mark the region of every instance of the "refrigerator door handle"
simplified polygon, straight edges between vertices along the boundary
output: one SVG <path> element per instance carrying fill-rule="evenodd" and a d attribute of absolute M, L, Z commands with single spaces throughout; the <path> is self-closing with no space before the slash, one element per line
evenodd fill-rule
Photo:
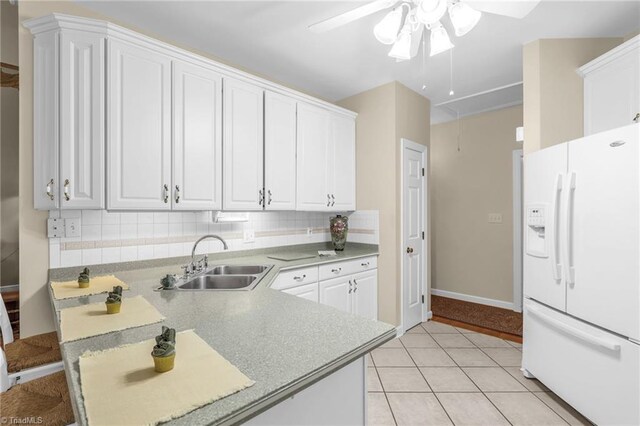
<path fill-rule="evenodd" d="M 554 237 L 552 243 L 551 258 L 552 256 L 552 264 L 553 278 L 557 281 L 561 280 L 562 274 L 562 264 L 558 261 L 559 242 L 560 203 L 561 201 L 561 196 L 563 185 L 563 175 L 558 173 L 554 190 L 553 221 L 553 229 Z"/>
<path fill-rule="evenodd" d="M 528 313 L 536 317 L 542 321 L 572 336 L 591 344 L 605 348 L 612 351 L 620 351 L 620 346 L 618 343 L 609 341 L 608 339 L 601 338 L 570 326 L 545 314 L 535 307 L 527 306 L 526 309 Z"/>
<path fill-rule="evenodd" d="M 573 233 L 572 231 L 573 225 L 574 196 L 576 185 L 576 173 L 571 171 L 568 175 L 566 212 L 565 227 L 565 245 L 564 249 L 565 257 L 565 279 L 567 284 L 572 285 L 575 283 L 575 269 L 571 262 Z"/>

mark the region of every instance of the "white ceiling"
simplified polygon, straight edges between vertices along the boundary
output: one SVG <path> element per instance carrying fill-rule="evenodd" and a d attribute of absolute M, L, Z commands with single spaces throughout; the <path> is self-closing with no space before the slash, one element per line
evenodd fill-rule
<path fill-rule="evenodd" d="M 389 47 L 377 42 L 372 33 L 373 26 L 385 15 L 383 11 L 329 32 L 316 35 L 307 29 L 308 25 L 359 6 L 363 2 L 323 1 L 112 1 L 75 0 L 94 10 L 186 45 L 208 52 L 229 62 L 333 101 L 341 99 L 391 81 L 396 80 L 431 99 L 433 106 L 451 100 L 449 93 L 449 52 L 426 58 L 424 68 L 421 55 L 408 62 L 397 63 L 386 55 Z M 462 38 L 451 37 L 456 47 L 452 50 L 454 99 L 522 81 L 522 45 L 541 38 L 617 37 L 626 35 L 640 27 L 640 1 L 564 1 L 544 0 L 541 4 L 522 20 L 488 14 L 484 14 L 477 27 Z M 522 88 L 502 91 L 481 102 L 472 102 L 461 115 L 519 102 Z M 435 121 L 444 121 L 447 115 L 434 111 Z M 452 35 L 448 18 L 443 22 Z"/>

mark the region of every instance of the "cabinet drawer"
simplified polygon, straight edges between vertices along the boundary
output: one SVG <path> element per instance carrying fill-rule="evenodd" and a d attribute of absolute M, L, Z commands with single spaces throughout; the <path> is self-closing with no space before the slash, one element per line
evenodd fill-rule
<path fill-rule="evenodd" d="M 369 257 L 340 262 L 336 262 L 319 266 L 319 280 L 325 280 L 340 277 L 377 268 L 377 257 L 374 256 Z"/>
<path fill-rule="evenodd" d="M 610 425 L 636 425 L 640 423 L 640 345 L 636 344 L 530 300 L 525 300 L 523 366 L 549 388 L 595 424 Z"/>
<path fill-rule="evenodd" d="M 272 285 L 271 288 L 278 289 L 284 289 L 298 286 L 318 282 L 318 268 L 316 266 L 312 267 L 284 271 L 281 271 Z"/>

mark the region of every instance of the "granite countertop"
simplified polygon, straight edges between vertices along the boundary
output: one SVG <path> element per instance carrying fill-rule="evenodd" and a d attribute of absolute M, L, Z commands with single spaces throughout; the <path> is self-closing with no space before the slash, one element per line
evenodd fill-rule
<path fill-rule="evenodd" d="M 93 276 L 112 273 L 132 287 L 124 293 L 125 298 L 142 295 L 166 317 L 164 324 L 179 331 L 192 329 L 212 347 L 255 382 L 254 386 L 202 407 L 169 423 L 179 425 L 208 424 L 234 424 L 242 422 L 328 375 L 394 337 L 397 330 L 392 325 L 359 317 L 269 288 L 280 270 L 338 261 L 377 254 L 378 246 L 352 243 L 335 257 L 318 257 L 316 251 L 330 248 L 325 243 L 238 252 L 226 252 L 210 255 L 209 264 L 271 264 L 275 265 L 252 291 L 155 291 L 164 274 L 181 274 L 180 266 L 188 261 L 187 257 L 94 266 L 90 267 Z M 61 344 L 62 354 L 78 424 L 87 424 L 80 384 L 78 357 L 87 350 L 96 351 L 150 339 L 159 333 L 159 323 Z M 106 295 L 100 294 L 72 299 L 56 300 L 51 297 L 59 333 L 59 309 L 104 301 Z M 49 276 L 52 281 L 76 279 L 79 268 L 50 269 Z M 315 255 L 311 258 L 286 262 L 267 258 L 269 254 L 292 253 Z"/>

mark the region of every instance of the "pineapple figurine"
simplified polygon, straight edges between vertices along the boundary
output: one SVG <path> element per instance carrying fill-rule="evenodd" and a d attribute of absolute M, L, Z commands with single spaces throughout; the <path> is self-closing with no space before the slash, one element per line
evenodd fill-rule
<path fill-rule="evenodd" d="M 90 281 L 90 273 L 89 269 L 85 267 L 81 273 L 80 273 L 77 281 L 80 288 L 85 288 L 89 287 Z"/>
<path fill-rule="evenodd" d="M 158 336 L 155 337 L 156 343 L 151 354 L 154 360 L 155 371 L 161 373 L 168 372 L 174 368 L 175 354 L 176 333 L 175 329 L 169 328 L 165 326 L 162 326 L 162 333 Z"/>
<path fill-rule="evenodd" d="M 109 314 L 115 314 L 120 312 L 122 297 L 122 286 L 114 286 L 113 291 L 108 293 L 107 301 L 105 302 L 108 315 Z"/>

